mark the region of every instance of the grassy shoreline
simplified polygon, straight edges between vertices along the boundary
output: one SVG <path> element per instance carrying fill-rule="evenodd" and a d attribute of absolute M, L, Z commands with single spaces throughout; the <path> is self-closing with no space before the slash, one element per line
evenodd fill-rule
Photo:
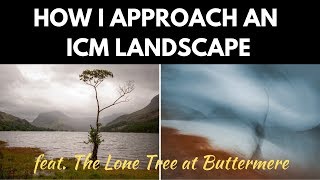
<path fill-rule="evenodd" d="M 73 170 L 76 163 L 75 159 L 64 159 L 63 164 L 67 168 L 64 170 L 38 170 L 37 174 L 33 174 L 36 159 L 39 155 L 44 153 L 41 149 L 37 148 L 19 147 L 7 147 L 7 143 L 3 141 L 0 141 L 0 179 L 28 179 L 32 178 L 39 179 L 100 179 L 158 179 L 158 171 L 138 170 L 127 170 L 109 171 L 105 171 L 102 167 L 97 170 Z"/>

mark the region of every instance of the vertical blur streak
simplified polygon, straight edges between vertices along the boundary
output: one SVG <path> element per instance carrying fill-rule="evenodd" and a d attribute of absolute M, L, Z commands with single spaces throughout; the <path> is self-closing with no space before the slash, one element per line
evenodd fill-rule
<path fill-rule="evenodd" d="M 249 159 L 255 156 L 266 159 L 282 159 L 287 158 L 291 160 L 293 165 L 299 167 L 303 166 L 308 169 L 317 168 L 317 164 L 320 160 L 318 153 L 320 149 L 320 114 L 319 110 L 320 100 L 320 65 L 162 65 L 162 117 L 164 126 L 174 127 L 184 132 L 199 135 L 206 136 L 215 146 L 241 154 Z"/>

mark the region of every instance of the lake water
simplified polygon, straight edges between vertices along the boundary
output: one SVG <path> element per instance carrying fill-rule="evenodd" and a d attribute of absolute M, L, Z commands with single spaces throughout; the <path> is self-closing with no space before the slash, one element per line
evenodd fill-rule
<path fill-rule="evenodd" d="M 91 153 L 92 145 L 83 143 L 88 139 L 88 132 L 44 132 L 46 131 L 40 132 L 0 131 L 0 140 L 8 142 L 8 147 L 36 147 L 44 150 L 47 158 L 74 157 L 75 154 L 86 154 Z M 135 133 L 113 133 L 101 132 L 104 142 L 99 146 L 98 158 L 103 165 L 107 159 L 109 154 L 112 155 L 113 160 L 119 159 L 122 160 L 133 160 L 140 159 L 140 167 L 145 167 L 148 161 L 146 156 L 149 154 L 158 154 L 159 145 L 158 140 L 159 134 Z"/>

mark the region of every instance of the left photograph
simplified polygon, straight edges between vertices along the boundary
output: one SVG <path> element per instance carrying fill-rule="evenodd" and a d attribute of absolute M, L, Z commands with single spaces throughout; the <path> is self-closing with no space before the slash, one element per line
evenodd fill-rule
<path fill-rule="evenodd" d="M 148 163 L 148 155 L 159 155 L 159 65 L 42 65 L 0 65 L 0 162 L 0 179 L 27 179 L 31 178 L 66 179 L 130 179 L 158 179 L 159 172 L 155 170 L 145 170 Z"/>

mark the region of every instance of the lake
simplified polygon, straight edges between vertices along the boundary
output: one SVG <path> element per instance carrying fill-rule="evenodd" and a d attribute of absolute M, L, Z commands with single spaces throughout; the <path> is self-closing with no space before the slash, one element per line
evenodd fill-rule
<path fill-rule="evenodd" d="M 8 147 L 36 147 L 45 151 L 45 154 L 48 159 L 64 157 L 74 157 L 75 154 L 86 154 L 91 152 L 92 145 L 83 143 L 88 139 L 88 132 L 67 132 L 47 131 L 36 132 L 32 131 L 28 132 L 20 131 L 0 131 L 0 140 L 8 142 Z M 159 134 L 135 133 L 114 133 L 102 132 L 102 138 L 105 141 L 99 146 L 98 158 L 103 165 L 106 162 L 108 155 L 111 154 L 113 160 L 119 159 L 122 160 L 133 160 L 140 159 L 140 167 L 145 167 L 148 161 L 146 155 L 151 154 L 158 154 L 159 144 Z"/>

